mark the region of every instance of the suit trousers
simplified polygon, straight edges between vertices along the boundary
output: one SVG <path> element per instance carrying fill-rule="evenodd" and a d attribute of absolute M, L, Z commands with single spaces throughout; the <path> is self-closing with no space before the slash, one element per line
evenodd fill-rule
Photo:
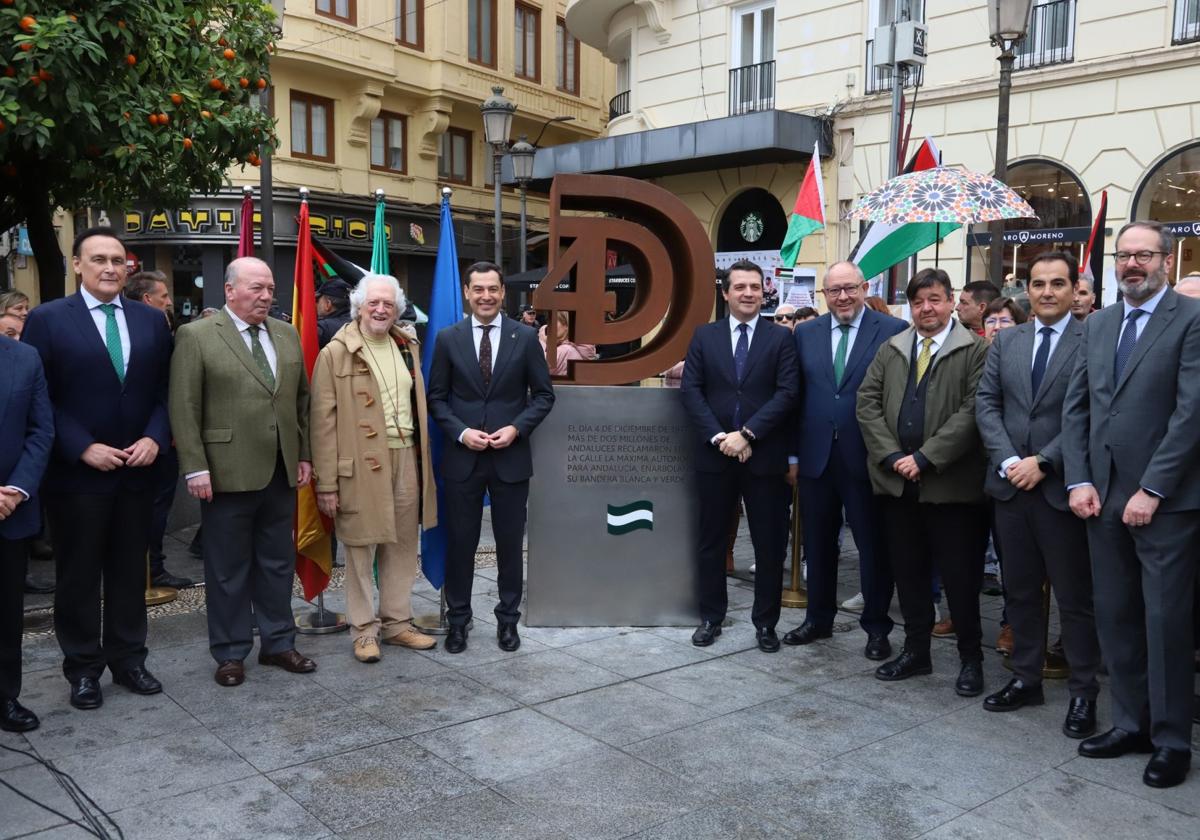
<path fill-rule="evenodd" d="M 22 679 L 22 666 L 21 647 L 23 628 L 24 582 L 27 564 L 26 539 L 10 540 L 0 537 L 0 700 L 17 698 L 20 694 Z"/>
<path fill-rule="evenodd" d="M 995 501 L 995 531 L 1002 548 L 1007 610 L 1014 643 L 1012 662 L 1014 676 L 1027 685 L 1041 684 L 1045 655 L 1046 616 L 1043 612 L 1043 581 L 1048 577 L 1059 608 L 1064 649 L 1070 668 L 1069 689 L 1072 697 L 1094 700 L 1098 694 L 1097 675 L 1101 660 L 1092 601 L 1092 579 L 1085 524 L 1069 511 L 1060 511 L 1049 504 L 1039 488 L 1030 492 L 1020 491 L 1009 501 Z"/>
<path fill-rule="evenodd" d="M 291 605 L 292 582 L 295 570 L 295 552 L 292 534 L 296 492 L 289 484 L 288 475 L 280 455 L 269 485 L 258 491 L 214 493 L 212 501 L 201 504 L 203 547 L 210 651 L 215 661 L 244 660 L 253 648 L 253 625 L 258 624 L 261 652 L 274 655 L 295 647 L 295 625 Z"/>
<path fill-rule="evenodd" d="M 158 476 L 154 493 L 153 510 L 149 540 L 149 551 L 151 574 L 155 576 L 164 572 L 165 555 L 163 544 L 169 516 L 175 496 L 179 478 L 179 465 L 177 452 L 173 446 L 160 453 L 153 468 Z"/>
<path fill-rule="evenodd" d="M 755 594 L 751 617 L 756 629 L 774 629 L 779 619 L 782 588 L 782 571 L 788 536 L 787 510 L 790 488 L 782 474 L 765 476 L 751 474 L 746 464 L 734 463 L 724 473 L 697 473 L 701 523 L 697 580 L 701 621 L 721 623 L 726 616 L 728 601 L 725 564 L 731 523 L 735 520 L 739 497 L 743 501 L 755 555 Z"/>
<path fill-rule="evenodd" d="M 472 586 L 481 525 L 484 493 L 488 493 L 492 510 L 492 529 L 496 541 L 499 601 L 494 611 L 497 620 L 506 623 L 519 622 L 523 587 L 523 541 L 526 521 L 529 481 L 505 482 L 497 476 L 491 451 L 478 452 L 476 463 L 469 477 L 460 481 L 444 479 L 443 501 L 447 534 L 447 564 L 444 587 L 448 623 L 464 627 L 472 618 Z"/>
<path fill-rule="evenodd" d="M 934 570 L 939 573 L 954 623 L 959 654 L 963 661 L 978 661 L 982 659 L 979 595 L 983 572 L 982 555 L 986 547 L 989 514 L 986 504 L 954 503 L 945 504 L 923 503 L 908 495 L 902 498 L 880 497 L 883 514 L 884 531 L 906 632 L 905 649 L 920 656 L 929 655 L 934 614 L 931 592 Z"/>
<path fill-rule="evenodd" d="M 869 634 L 889 634 L 895 624 L 888 614 L 893 592 L 893 582 L 886 554 L 886 543 L 880 539 L 878 507 L 868 479 L 853 477 L 838 448 L 834 445 L 824 472 L 818 479 L 799 477 L 799 494 L 803 525 L 808 601 L 807 620 L 822 630 L 831 630 L 837 612 L 838 540 L 841 528 L 843 508 L 852 531 L 859 556 L 861 590 L 865 601 L 859 624 Z"/>
<path fill-rule="evenodd" d="M 1087 520 L 1095 593 L 1095 613 L 1101 648 L 1109 668 L 1114 725 L 1128 731 L 1149 731 L 1155 747 L 1190 750 L 1194 676 L 1191 615 L 1195 574 L 1195 548 L 1200 529 L 1200 511 L 1156 513 L 1148 526 L 1127 528 L 1120 520 L 1129 494 L 1110 492 L 1099 517 Z"/>
<path fill-rule="evenodd" d="M 394 636 L 412 623 L 411 593 L 417 570 L 419 492 L 415 448 L 389 448 L 391 471 L 394 517 L 397 541 L 376 546 L 345 545 L 346 568 L 345 587 L 348 619 L 355 639 L 367 636 L 378 638 L 381 630 L 384 637 Z M 376 565 L 378 570 L 379 608 L 376 614 L 374 597 Z"/>
<path fill-rule="evenodd" d="M 56 569 L 54 608 L 55 633 L 64 655 L 63 673 L 71 682 L 85 676 L 99 678 L 106 666 L 115 673 L 145 664 L 147 627 L 145 596 L 147 565 L 147 547 L 154 492 L 120 490 L 111 494 L 46 494 L 46 505 L 53 533 Z"/>

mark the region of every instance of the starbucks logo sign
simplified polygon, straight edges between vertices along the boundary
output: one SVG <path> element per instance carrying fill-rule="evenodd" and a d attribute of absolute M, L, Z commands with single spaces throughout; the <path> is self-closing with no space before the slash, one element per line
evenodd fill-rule
<path fill-rule="evenodd" d="M 739 230 L 742 237 L 746 242 L 751 243 L 757 242 L 762 236 L 764 229 L 764 223 L 762 217 L 753 211 L 745 215 L 740 223 Z"/>

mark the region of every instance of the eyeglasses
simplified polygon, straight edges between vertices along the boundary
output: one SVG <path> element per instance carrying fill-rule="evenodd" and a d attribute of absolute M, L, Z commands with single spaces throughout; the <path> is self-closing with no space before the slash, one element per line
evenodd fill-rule
<path fill-rule="evenodd" d="M 984 324 L 986 326 L 997 327 L 1012 326 L 1016 325 L 1014 319 L 1008 316 L 995 316 L 985 319 Z"/>
<path fill-rule="evenodd" d="M 1132 252 L 1118 251 L 1112 254 L 1113 257 L 1118 264 L 1127 264 L 1132 257 L 1138 265 L 1146 265 L 1153 259 L 1155 255 L 1166 255 L 1171 252 L 1144 250 L 1142 251 Z"/>
<path fill-rule="evenodd" d="M 789 313 L 783 314 L 776 314 L 774 317 L 775 322 L 794 321 L 796 317 L 795 314 Z"/>
<path fill-rule="evenodd" d="M 851 285 L 853 286 L 831 287 L 827 287 L 822 290 L 827 297 L 836 299 L 844 295 L 851 298 L 861 290 L 861 285 Z"/>

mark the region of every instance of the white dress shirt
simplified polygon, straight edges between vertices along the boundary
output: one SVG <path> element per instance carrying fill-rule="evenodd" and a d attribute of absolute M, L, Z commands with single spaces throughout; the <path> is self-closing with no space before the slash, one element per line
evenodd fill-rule
<path fill-rule="evenodd" d="M 102 344 L 107 348 L 107 315 L 99 308 L 103 303 L 81 286 L 80 293 L 99 333 Z M 122 295 L 118 296 L 108 303 L 114 304 L 116 308 L 114 313 L 120 336 L 123 356 L 124 368 L 127 372 L 131 349 L 131 345 L 128 328 L 124 311 Z"/>
<path fill-rule="evenodd" d="M 850 328 L 847 335 L 846 362 L 849 359 L 863 319 L 866 307 L 864 306 L 849 325 Z M 837 319 L 831 315 L 831 344 L 832 358 L 836 359 L 838 346 L 842 335 L 841 324 Z"/>
<path fill-rule="evenodd" d="M 1032 323 L 1034 330 L 1034 339 L 1033 346 L 1029 361 L 1031 373 L 1040 348 L 1043 342 L 1049 341 L 1050 343 L 1047 361 L 1052 358 L 1057 348 L 1058 343 L 1067 325 L 1074 316 L 1069 312 L 1057 322 L 1052 324 L 1045 323 L 1035 316 Z M 1007 470 L 1022 459 L 1016 455 L 1006 458 L 1001 464 L 998 471 L 1001 478 L 1007 478 Z M 1052 331 L 1049 336 L 1041 336 L 1041 330 L 1048 326 Z"/>
<path fill-rule="evenodd" d="M 947 339 L 950 332 L 955 322 L 952 318 L 941 331 L 933 336 L 928 336 L 933 340 L 930 346 L 931 366 L 933 363 L 933 358 Z M 926 337 L 914 331 L 914 339 L 917 356 L 921 354 L 921 343 Z"/>
<path fill-rule="evenodd" d="M 731 341 L 731 352 L 736 354 L 737 344 L 741 334 L 738 328 L 742 322 L 737 320 L 734 316 L 730 315 L 728 319 Z M 747 344 L 748 348 L 752 344 L 754 335 L 761 316 L 757 314 L 754 318 L 747 322 Z"/>
<path fill-rule="evenodd" d="M 488 331 L 489 338 L 492 350 L 491 357 L 491 364 L 493 372 L 495 365 L 501 340 L 502 324 L 501 316 L 498 314 L 489 325 L 495 328 Z M 484 331 L 480 328 L 486 325 L 472 314 L 470 318 L 472 327 L 472 337 L 477 361 L 479 356 L 481 342 Z"/>
<path fill-rule="evenodd" d="M 262 328 L 259 332 L 259 338 L 273 375 L 278 376 L 277 354 L 269 335 L 265 322 L 261 326 Z M 251 325 L 239 318 L 229 307 L 225 305 L 224 310 L 239 331 L 248 350 L 252 351 L 253 346 L 250 331 Z"/>

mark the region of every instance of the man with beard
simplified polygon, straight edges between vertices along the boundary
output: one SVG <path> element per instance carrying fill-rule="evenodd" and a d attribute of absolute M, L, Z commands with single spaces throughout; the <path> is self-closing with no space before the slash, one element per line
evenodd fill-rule
<path fill-rule="evenodd" d="M 1153 753 L 1142 778 L 1149 787 L 1171 787 L 1185 780 L 1190 764 L 1193 683 L 1192 614 L 1196 540 L 1200 533 L 1200 472 L 1193 469 L 1200 447 L 1200 302 L 1180 295 L 1166 285 L 1173 263 L 1174 237 L 1159 223 L 1147 221 L 1127 223 L 1118 234 L 1115 267 L 1123 301 L 1087 319 L 1074 373 L 1064 402 L 1063 427 L 1085 432 L 1063 436 L 1064 477 L 1072 511 L 1087 523 L 1095 587 L 1095 613 L 1102 650 L 1111 675 L 1113 729 L 1080 743 L 1079 754 L 1092 758 L 1112 758 L 1131 753 Z"/>

